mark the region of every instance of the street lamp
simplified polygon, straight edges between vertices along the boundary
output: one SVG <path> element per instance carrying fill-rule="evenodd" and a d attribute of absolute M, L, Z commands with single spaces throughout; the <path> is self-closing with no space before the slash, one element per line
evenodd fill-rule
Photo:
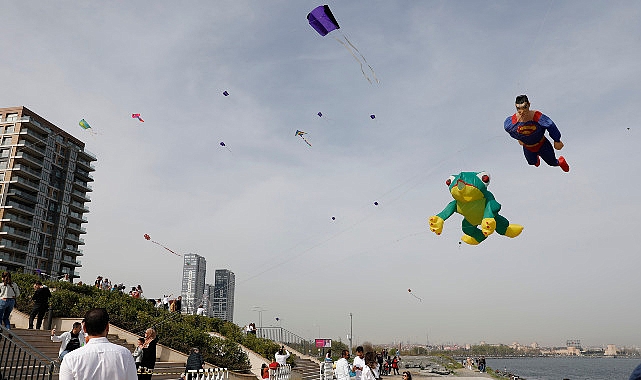
<path fill-rule="evenodd" d="M 349 351 L 350 357 L 352 354 L 352 340 L 353 336 L 352 323 L 352 314 L 351 312 L 349 313 L 350 319 L 350 333 L 348 338 L 349 340 Z"/>
<path fill-rule="evenodd" d="M 253 311 L 257 311 L 259 315 L 259 327 L 257 328 L 261 329 L 260 332 L 260 337 L 262 337 L 262 312 L 267 310 L 262 308 L 261 306 L 253 306 L 252 309 Z"/>

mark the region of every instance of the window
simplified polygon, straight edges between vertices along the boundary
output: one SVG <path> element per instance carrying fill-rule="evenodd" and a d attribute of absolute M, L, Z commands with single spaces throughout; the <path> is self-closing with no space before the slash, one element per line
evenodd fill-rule
<path fill-rule="evenodd" d="M 0 157 L 4 158 L 9 157 L 10 153 L 10 149 L 0 149 Z"/>
<path fill-rule="evenodd" d="M 18 115 L 17 113 L 13 113 L 11 114 L 7 114 L 6 119 L 6 121 L 10 122 L 13 121 L 17 121 L 18 117 Z"/>
<path fill-rule="evenodd" d="M 12 137 L 10 136 L 5 136 L 2 140 L 2 145 L 11 145 Z"/>
<path fill-rule="evenodd" d="M 6 127 L 6 132 L 4 133 L 10 133 L 14 132 L 14 127 L 15 129 L 14 125 L 10 125 Z"/>

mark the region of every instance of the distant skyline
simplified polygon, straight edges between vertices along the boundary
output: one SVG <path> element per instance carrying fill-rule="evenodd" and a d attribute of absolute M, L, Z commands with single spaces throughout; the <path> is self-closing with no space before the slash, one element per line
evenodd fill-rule
<path fill-rule="evenodd" d="M 206 283 L 213 283 L 217 267 L 235 272 L 235 322 L 242 326 L 261 317 L 265 325 L 279 325 L 301 336 L 347 340 L 352 312 L 354 337 L 361 342 L 419 341 L 473 343 L 483 341 L 557 346 L 574 337 L 586 345 L 641 346 L 641 303 L 637 302 L 641 261 L 636 237 L 641 209 L 638 197 L 641 167 L 639 109 L 641 102 L 641 3 L 637 1 L 525 1 L 327 1 L 341 27 L 323 38 L 309 26 L 306 15 L 321 2 L 281 0 L 266 2 L 241 0 L 195 1 L 186 5 L 166 1 L 56 2 L 10 1 L 3 8 L 3 37 L 0 41 L 1 106 L 25 106 L 86 143 L 86 149 L 97 156 L 79 279 L 90 284 L 99 275 L 129 286 L 141 284 L 147 298 L 180 293 L 183 256 L 193 252 L 207 259 Z M 464 171 L 488 171 L 491 176 L 490 190 L 502 206 L 501 214 L 525 230 L 514 239 L 494 234 L 478 246 L 460 244 L 462 216 L 455 214 L 446 223 L 440 237 L 430 232 L 426 221 L 452 200 L 444 182 L 449 176 Z M 521 147 L 503 129 L 503 120 L 515 112 L 514 101 L 518 94 L 528 94 L 532 107 L 549 116 L 559 126 L 570 173 L 543 164 L 538 168 L 527 166 Z M 347 37 L 373 68 L 380 83 L 369 84 L 352 54 L 334 39 Z M 178 257 L 143 238 L 145 234 L 182 256 Z M 83 118 L 92 126 L 93 136 L 77 125 Z M 311 147 L 295 133 L 302 130 Z"/>

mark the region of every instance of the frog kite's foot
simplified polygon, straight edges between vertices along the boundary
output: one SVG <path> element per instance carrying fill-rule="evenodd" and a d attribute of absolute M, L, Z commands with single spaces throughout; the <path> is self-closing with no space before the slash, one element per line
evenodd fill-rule
<path fill-rule="evenodd" d="M 513 238 L 517 236 L 522 232 L 524 227 L 522 225 L 514 224 L 509 224 L 504 235 L 508 237 Z"/>
<path fill-rule="evenodd" d="M 569 165 L 563 156 L 559 156 L 558 160 L 558 164 L 564 172 L 569 172 L 570 168 L 569 169 Z"/>
<path fill-rule="evenodd" d="M 472 237 L 468 235 L 464 234 L 461 238 L 462 241 L 470 245 L 478 245 L 479 243 L 477 240 Z"/>

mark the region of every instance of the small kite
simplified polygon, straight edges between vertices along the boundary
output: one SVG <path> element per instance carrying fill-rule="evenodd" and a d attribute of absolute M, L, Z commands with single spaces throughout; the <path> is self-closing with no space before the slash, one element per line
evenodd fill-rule
<path fill-rule="evenodd" d="M 224 90 L 222 94 L 225 96 L 228 96 L 229 95 L 228 91 L 225 90 L 225 92 Z"/>
<path fill-rule="evenodd" d="M 442 233 L 444 221 L 457 212 L 463 216 L 462 227 L 463 235 L 460 240 L 471 245 L 476 245 L 480 243 L 495 231 L 501 235 L 513 238 L 519 235 L 523 231 L 523 226 L 516 224 L 512 224 L 504 217 L 498 214 L 502 207 L 495 199 L 493 195 L 487 188 L 490 182 L 490 176 L 485 172 L 462 172 L 447 178 L 446 183 L 454 200 L 449 203 L 439 214 L 432 216 L 428 219 L 430 230 L 438 235 Z"/>
<path fill-rule="evenodd" d="M 295 136 L 300 136 L 305 142 L 306 143 L 311 147 L 312 146 L 310 142 L 304 137 L 305 133 L 306 135 L 307 133 L 303 131 L 297 130 L 295 134 Z"/>
<path fill-rule="evenodd" d="M 78 125 L 92 135 L 97 135 L 97 134 L 85 120 L 86 119 L 81 119 Z"/>
<path fill-rule="evenodd" d="M 317 114 L 320 118 L 321 117 L 323 116 L 322 112 L 318 112 Z"/>
<path fill-rule="evenodd" d="M 178 256 L 180 257 L 181 255 L 168 248 L 161 244 L 155 241 L 151 240 L 150 236 L 148 234 L 144 234 L 144 238 L 149 241 L 150 241 L 155 244 Z"/>
<path fill-rule="evenodd" d="M 379 204 L 376 200 L 374 203 L 375 206 L 378 206 Z"/>
<path fill-rule="evenodd" d="M 144 120 L 142 119 L 140 114 L 138 113 L 134 113 L 136 114 L 132 114 L 132 118 L 137 118 L 140 122 L 144 122 Z"/>
<path fill-rule="evenodd" d="M 336 219 L 335 216 L 332 216 L 331 219 L 334 220 Z"/>
<path fill-rule="evenodd" d="M 419 297 L 414 294 L 411 289 L 408 289 L 408 293 L 413 296 L 413 297 L 417 299 L 421 302 L 422 302 L 422 298 Z"/>
<path fill-rule="evenodd" d="M 311 27 L 319 33 L 319 35 L 324 36 L 335 30 L 340 29 L 340 27 L 336 19 L 332 13 L 328 5 L 322 5 L 313 9 L 307 16 L 308 21 Z M 335 40 L 345 47 L 359 64 L 362 74 L 371 85 L 373 79 L 376 83 L 380 83 L 372 67 L 367 62 L 365 58 L 355 46 L 351 42 L 347 37 L 341 34 L 344 40 L 334 37 Z M 372 79 L 367 75 L 364 69 L 364 65 L 367 65 L 373 77 Z"/>
<path fill-rule="evenodd" d="M 224 147 L 231 152 L 231 149 L 228 147 L 227 147 L 225 143 L 221 141 L 220 144 L 220 146 Z"/>
<path fill-rule="evenodd" d="M 373 114 L 371 114 L 370 117 L 371 119 L 375 119 L 376 116 Z"/>

